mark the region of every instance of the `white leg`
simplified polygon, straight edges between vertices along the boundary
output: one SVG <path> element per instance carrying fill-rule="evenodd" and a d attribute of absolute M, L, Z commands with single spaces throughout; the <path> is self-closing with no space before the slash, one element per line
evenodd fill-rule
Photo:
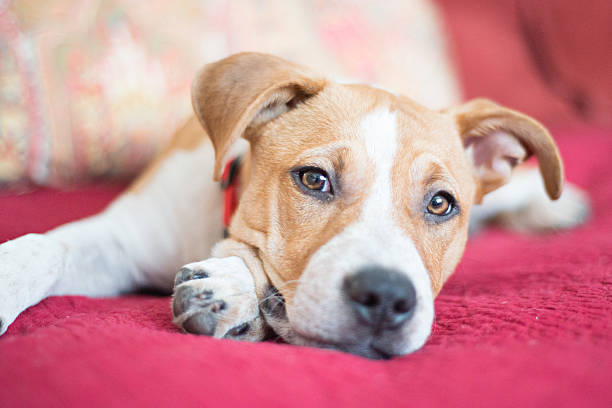
<path fill-rule="evenodd" d="M 485 196 L 482 205 L 474 205 L 470 219 L 470 230 L 475 231 L 488 222 L 494 222 L 508 228 L 525 232 L 531 232 L 566 229 L 575 227 L 585 222 L 590 212 L 590 205 L 587 194 L 572 184 L 566 183 L 561 197 L 555 201 L 551 201 L 546 194 L 542 181 L 537 169 L 531 169 L 516 172 L 512 177 L 509 183 Z"/>
<path fill-rule="evenodd" d="M 50 295 L 79 294 L 94 296 L 110 296 L 144 287 L 155 287 L 171 291 L 175 272 L 186 263 L 210 256 L 211 247 L 222 238 L 221 197 L 218 184 L 212 182 L 213 152 L 209 142 L 204 141 L 196 149 L 176 149 L 155 169 L 150 178 L 139 190 L 122 195 L 101 214 L 62 226 L 43 235 L 31 234 L 0 245 L 0 335 L 20 312 Z"/>

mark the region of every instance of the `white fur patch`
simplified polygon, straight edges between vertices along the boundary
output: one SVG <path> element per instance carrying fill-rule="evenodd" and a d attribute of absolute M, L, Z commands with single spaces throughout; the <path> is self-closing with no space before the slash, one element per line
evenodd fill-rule
<path fill-rule="evenodd" d="M 397 115 L 386 110 L 378 110 L 363 119 L 361 125 L 361 135 L 365 145 L 370 160 L 374 163 L 376 175 L 372 188 L 366 201 L 360 218 L 365 219 L 371 217 L 380 218 L 381 216 L 390 217 L 392 210 L 392 198 L 391 173 L 397 147 Z"/>

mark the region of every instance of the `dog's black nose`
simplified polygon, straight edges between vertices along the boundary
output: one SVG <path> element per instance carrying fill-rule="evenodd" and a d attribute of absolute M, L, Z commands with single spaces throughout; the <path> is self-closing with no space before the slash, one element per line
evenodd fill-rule
<path fill-rule="evenodd" d="M 351 305 L 365 323 L 378 329 L 395 328 L 409 319 L 413 314 L 416 304 L 416 292 L 413 284 L 406 276 L 394 270 L 380 267 L 368 267 L 361 270 L 345 279 L 343 289 L 348 298 Z"/>

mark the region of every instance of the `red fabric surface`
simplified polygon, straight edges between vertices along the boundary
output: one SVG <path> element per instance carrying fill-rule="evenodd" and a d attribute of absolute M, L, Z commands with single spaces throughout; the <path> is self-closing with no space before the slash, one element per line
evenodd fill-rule
<path fill-rule="evenodd" d="M 487 231 L 472 240 L 458 269 L 436 300 L 436 318 L 432 335 L 424 348 L 414 354 L 387 361 L 372 361 L 338 352 L 271 343 L 246 343 L 180 334 L 171 323 L 168 297 L 141 296 L 101 299 L 68 296 L 50 298 L 24 312 L 0 339 L 0 406 L 223 406 L 322 406 L 531 407 L 612 407 L 612 213 L 609 209 L 612 198 L 612 133 L 584 127 L 569 131 L 565 126 L 553 130 L 563 154 L 569 179 L 588 189 L 595 209 L 591 221 L 580 229 L 549 236 L 522 236 L 500 231 Z M 466 97 L 486 96 L 535 116 L 554 127 L 578 122 L 576 108 L 563 90 L 578 86 L 588 98 L 586 118 L 604 123 L 601 112 L 609 116 L 611 80 L 608 11 L 605 0 L 582 3 L 562 1 L 551 3 L 520 1 L 531 26 L 539 27 L 541 43 L 550 51 L 546 58 L 554 64 L 557 83 L 544 78 L 520 32 L 515 1 L 436 0 L 442 7 Z M 120 191 L 120 186 L 105 185 L 68 192 L 41 190 L 20 196 L 0 197 L 0 242 L 28 232 L 40 232 L 67 221 L 96 213 Z"/>
<path fill-rule="evenodd" d="M 249 343 L 180 334 L 170 321 L 169 297 L 135 296 L 105 299 L 92 299 L 71 296 L 50 298 L 24 312 L 0 339 L 0 406 L 222 406 L 275 407 L 364 406 L 491 407 L 569 406 L 612 407 L 612 323 L 612 212 L 608 211 L 612 196 L 612 133 L 584 130 L 556 132 L 569 178 L 588 189 L 593 199 L 594 214 L 590 224 L 573 231 L 550 236 L 521 236 L 501 231 L 488 231 L 474 238 L 469 244 L 463 261 L 436 301 L 436 320 L 431 338 L 421 351 L 389 361 L 372 361 L 344 353 L 272 343 Z M 17 233 L 43 230 L 54 224 L 93 213 L 120 191 L 116 186 L 61 193 L 45 190 L 17 197 L 0 197 L 0 242 Z"/>
<path fill-rule="evenodd" d="M 96 185 L 83 186 L 77 189 L 56 190 L 48 188 L 40 188 L 30 192 L 16 195 L 8 193 L 0 196 L 0 243 L 28 233 L 38 233 L 47 231 L 56 226 L 99 212 L 124 188 L 125 184 L 115 183 L 104 183 Z"/>

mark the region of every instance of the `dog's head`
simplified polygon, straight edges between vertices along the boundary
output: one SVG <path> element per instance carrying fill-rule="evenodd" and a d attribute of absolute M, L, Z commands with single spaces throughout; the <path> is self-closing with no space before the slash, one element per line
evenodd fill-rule
<path fill-rule="evenodd" d="M 242 136 L 251 144 L 247 183 L 231 226 L 230 236 L 255 248 L 272 286 L 261 307 L 269 326 L 290 343 L 336 348 L 374 358 L 408 353 L 422 346 L 430 333 L 433 317 L 433 300 L 461 258 L 467 238 L 469 214 L 472 204 L 508 181 L 512 168 L 532 154 L 537 156 L 548 194 L 553 198 L 560 196 L 563 174 L 558 151 L 547 131 L 535 120 L 486 100 L 477 100 L 443 111 L 432 111 L 406 98 L 364 85 L 342 85 L 326 80 L 302 67 L 269 55 L 244 53 L 204 67 L 193 85 L 193 102 L 196 113 L 213 142 L 217 154 L 215 177 L 219 177 L 231 145 Z"/>

